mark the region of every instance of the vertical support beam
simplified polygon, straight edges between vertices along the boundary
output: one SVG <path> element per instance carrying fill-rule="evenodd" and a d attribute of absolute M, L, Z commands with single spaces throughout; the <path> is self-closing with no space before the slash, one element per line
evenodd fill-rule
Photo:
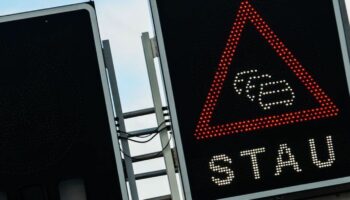
<path fill-rule="evenodd" d="M 109 41 L 103 41 L 104 53 L 105 60 L 107 71 L 108 69 L 109 80 L 111 88 L 115 111 L 118 118 L 119 126 L 119 130 L 125 132 L 126 132 L 126 128 L 123 114 L 122 109 L 116 77 L 114 67 L 111 50 L 110 46 Z M 125 166 L 131 193 L 131 196 L 133 200 L 137 200 L 139 199 L 135 176 L 133 167 L 132 158 L 129 157 L 124 155 Z M 121 140 L 121 143 L 124 154 L 130 155 L 130 151 L 129 144 L 127 140 Z"/>
<path fill-rule="evenodd" d="M 149 34 L 150 33 L 142 33 L 142 41 L 145 57 L 150 83 L 154 105 L 155 107 L 157 123 L 159 125 L 165 120 L 163 112 L 161 98 L 158 81 L 154 61 L 155 55 Z M 165 163 L 171 192 L 171 196 L 173 200 L 180 200 L 180 195 L 176 177 L 175 167 L 173 158 L 170 145 L 167 145 L 170 139 L 168 135 L 167 130 L 163 130 L 160 134 L 161 143 L 164 150 L 163 154 L 164 154 Z"/>

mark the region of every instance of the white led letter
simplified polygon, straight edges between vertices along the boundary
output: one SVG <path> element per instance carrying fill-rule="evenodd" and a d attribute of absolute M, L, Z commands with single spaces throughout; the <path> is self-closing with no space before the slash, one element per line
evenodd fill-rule
<path fill-rule="evenodd" d="M 227 156 L 228 155 L 223 154 L 221 155 L 213 156 L 213 157 L 209 163 L 210 170 L 214 172 L 217 172 L 222 174 L 226 174 L 226 177 L 224 178 L 217 178 L 213 176 L 211 178 L 214 183 L 219 186 L 223 186 L 231 184 L 231 183 L 234 178 L 234 173 L 230 168 L 226 166 L 222 166 L 217 163 L 219 162 L 231 164 L 232 164 L 232 159 Z"/>
<path fill-rule="evenodd" d="M 333 144 L 332 138 L 331 136 L 327 136 L 326 138 L 328 150 L 328 155 L 329 157 L 327 161 L 325 162 L 320 161 L 318 158 L 317 152 L 316 149 L 315 141 L 314 139 L 310 139 L 309 142 L 311 152 L 312 160 L 315 165 L 320 168 L 324 168 L 331 167 L 336 159 L 335 156 Z"/>
<path fill-rule="evenodd" d="M 275 176 L 279 176 L 282 172 L 282 168 L 287 167 L 293 167 L 293 169 L 297 172 L 302 172 L 297 161 L 296 161 L 294 156 L 291 151 L 291 149 L 286 145 L 288 144 L 281 144 L 278 151 L 277 163 Z M 284 161 L 283 158 L 283 156 L 287 156 L 288 158 L 288 160 Z"/>
<path fill-rule="evenodd" d="M 244 151 L 242 151 L 240 155 L 243 157 L 244 156 L 250 156 L 253 168 L 253 172 L 255 180 L 260 179 L 260 172 L 258 163 L 257 158 L 257 154 L 260 154 L 265 152 L 265 148 L 259 148 L 257 149 L 250 150 Z"/>

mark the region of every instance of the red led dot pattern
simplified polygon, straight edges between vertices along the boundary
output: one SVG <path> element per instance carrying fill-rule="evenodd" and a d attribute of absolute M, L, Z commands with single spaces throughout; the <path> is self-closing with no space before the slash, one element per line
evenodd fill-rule
<path fill-rule="evenodd" d="M 247 0 L 244 0 L 240 6 L 226 45 L 218 65 L 218 68 L 215 74 L 213 82 L 210 89 L 200 116 L 195 132 L 196 139 L 200 140 L 246 132 L 298 123 L 308 121 L 338 116 L 339 112 L 338 108 L 321 88 L 293 54 L 285 45 Z M 211 126 L 210 123 L 225 80 L 227 77 L 229 67 L 231 64 L 243 30 L 249 20 L 258 31 L 265 39 L 278 55 L 318 102 L 320 107 L 277 115 L 261 117 L 255 119 L 229 123 L 227 124 Z"/>

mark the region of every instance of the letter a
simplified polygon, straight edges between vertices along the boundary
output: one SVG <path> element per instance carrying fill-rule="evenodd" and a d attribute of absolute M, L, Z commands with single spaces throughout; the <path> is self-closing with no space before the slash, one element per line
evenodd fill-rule
<path fill-rule="evenodd" d="M 277 163 L 275 176 L 279 176 L 282 172 L 282 168 L 291 166 L 296 172 L 300 172 L 302 171 L 299 166 L 298 162 L 296 161 L 294 156 L 291 151 L 291 149 L 286 145 L 288 144 L 281 144 L 279 149 L 278 152 Z M 283 161 L 283 156 L 288 156 L 288 160 L 287 161 Z"/>

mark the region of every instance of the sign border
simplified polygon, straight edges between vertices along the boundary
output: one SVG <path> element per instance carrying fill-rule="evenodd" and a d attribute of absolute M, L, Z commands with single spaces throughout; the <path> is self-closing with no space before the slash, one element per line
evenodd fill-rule
<path fill-rule="evenodd" d="M 125 182 L 125 178 L 120 150 L 119 143 L 116 133 L 112 103 L 111 99 L 111 95 L 109 89 L 107 79 L 107 75 L 105 69 L 105 63 L 102 50 L 102 45 L 98 25 L 96 12 L 94 7 L 87 3 L 77 3 L 79 4 L 74 4 L 52 8 L 43 9 L 41 10 L 31 11 L 15 14 L 0 16 L 0 23 L 15 21 L 50 15 L 57 14 L 81 10 L 85 10 L 89 13 L 92 30 L 98 63 L 99 67 L 100 75 L 104 96 L 105 102 L 105 106 L 107 113 L 110 127 L 110 131 L 116 164 L 119 179 L 119 183 L 122 197 L 125 200 L 129 199 L 128 196 L 127 187 Z"/>
<path fill-rule="evenodd" d="M 187 200 L 192 200 L 191 190 L 189 182 L 188 174 L 182 142 L 180 129 L 177 116 L 176 108 L 167 58 L 159 13 L 157 2 L 158 0 L 149 0 L 151 13 L 152 15 L 155 33 L 158 44 L 161 69 L 165 91 L 172 121 L 172 125 L 179 161 L 180 170 L 185 198 Z M 303 192 L 310 192 L 311 190 L 325 188 L 330 194 L 332 190 L 327 187 L 336 187 L 340 185 L 350 183 L 350 176 L 341 178 L 328 180 L 307 184 L 303 184 L 259 192 L 224 198 L 221 200 L 248 200 L 252 199 L 277 196 Z M 346 9 L 345 0 L 330 0 L 333 4 L 341 47 L 343 60 L 345 69 L 349 92 L 350 96 L 350 61 L 349 57 L 350 45 L 350 28 Z"/>

